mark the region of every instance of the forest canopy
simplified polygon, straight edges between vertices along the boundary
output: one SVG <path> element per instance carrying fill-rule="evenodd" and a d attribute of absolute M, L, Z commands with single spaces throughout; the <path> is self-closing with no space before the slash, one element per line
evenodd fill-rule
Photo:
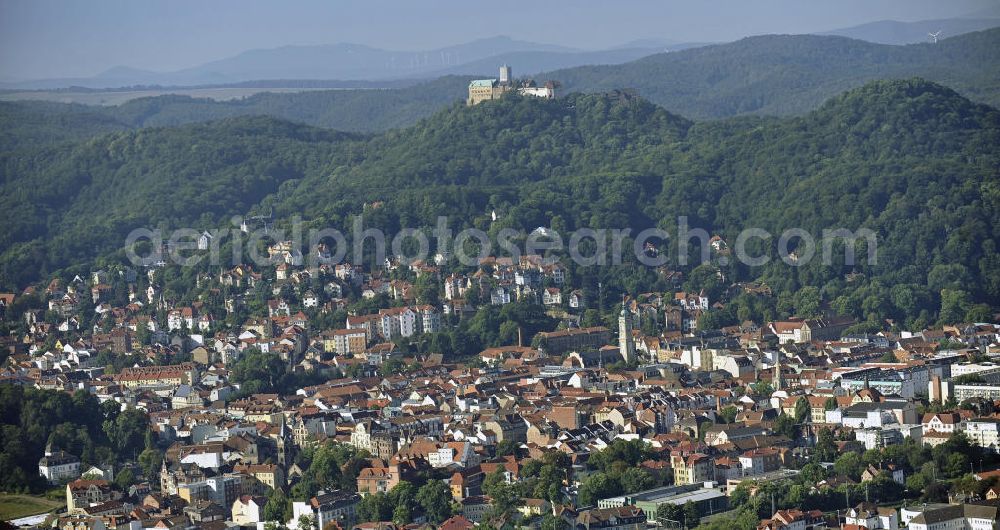
<path fill-rule="evenodd" d="M 720 272 L 730 282 L 764 280 L 777 295 L 779 308 L 812 307 L 819 297 L 837 311 L 875 324 L 889 318 L 912 324 L 960 320 L 1000 302 L 1000 255 L 997 250 L 1000 196 L 1000 112 L 972 102 L 948 88 L 920 79 L 875 81 L 833 98 L 812 113 L 792 118 L 745 118 L 696 123 L 626 93 L 573 94 L 550 101 L 514 96 L 468 108 L 458 102 L 409 128 L 373 136 L 339 133 L 263 117 L 238 117 L 202 124 L 112 132 L 79 140 L 12 149 L 0 155 L 0 221 L 7 229 L 0 236 L 0 284 L 12 291 L 53 275 L 84 273 L 94 267 L 123 262 L 124 237 L 134 228 L 231 228 L 230 217 L 256 211 L 272 211 L 279 223 L 298 215 L 312 226 L 347 230 L 356 217 L 391 234 L 404 227 L 433 227 L 438 216 L 447 216 L 453 228 L 514 229 L 529 232 L 542 225 L 562 231 L 583 228 L 661 228 L 675 234 L 679 216 L 732 242 L 744 228 L 757 227 L 776 235 L 793 226 L 817 235 L 826 229 L 870 229 L 878 235 L 877 263 L 822 263 L 821 259 L 793 268 L 776 259 L 758 268 L 730 262 Z M 585 284 L 606 281 L 623 292 L 640 292 L 656 284 L 655 272 L 570 271 Z M 757 241 L 754 251 L 776 257 L 777 240 Z M 714 289 L 710 273 L 698 287 Z M 365 211 L 365 203 L 383 203 L 379 210 Z"/>

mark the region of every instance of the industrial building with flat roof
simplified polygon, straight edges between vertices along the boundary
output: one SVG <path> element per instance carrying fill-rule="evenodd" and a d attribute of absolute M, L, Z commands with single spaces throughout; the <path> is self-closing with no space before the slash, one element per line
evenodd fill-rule
<path fill-rule="evenodd" d="M 628 505 L 634 505 L 640 509 L 652 520 L 656 517 L 658 506 L 665 504 L 670 504 L 682 506 L 689 502 L 693 503 L 698 510 L 700 516 L 710 515 L 724 511 L 728 509 L 728 497 L 711 483 L 713 487 L 704 487 L 699 484 L 694 485 L 666 486 L 622 496 L 612 497 L 598 501 L 598 506 L 602 508 L 618 507 Z"/>

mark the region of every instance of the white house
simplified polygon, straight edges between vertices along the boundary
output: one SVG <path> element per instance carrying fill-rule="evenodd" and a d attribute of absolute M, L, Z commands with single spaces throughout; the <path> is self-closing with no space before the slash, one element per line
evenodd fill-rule
<path fill-rule="evenodd" d="M 421 327 L 423 333 L 435 333 L 441 331 L 441 314 L 436 307 L 429 305 L 424 305 L 415 308 L 419 313 Z"/>
<path fill-rule="evenodd" d="M 388 340 L 401 336 L 404 337 L 410 337 L 418 332 L 417 325 L 417 313 L 412 309 L 408 307 L 384 309 L 379 311 L 380 323 L 380 331 L 383 337 Z"/>
<path fill-rule="evenodd" d="M 947 433 L 954 433 L 961 421 L 960 415 L 954 413 L 925 413 L 921 422 L 924 435 L 930 432 Z"/>
<path fill-rule="evenodd" d="M 211 233 L 207 231 L 203 231 L 198 240 L 197 245 L 198 250 L 208 250 L 214 237 Z"/>
<path fill-rule="evenodd" d="M 1000 420 L 992 418 L 977 418 L 968 420 L 964 424 L 964 431 L 971 443 L 990 450 L 996 452 L 1000 449 Z"/>
<path fill-rule="evenodd" d="M 879 507 L 873 503 L 862 503 L 857 506 L 849 510 L 845 515 L 845 524 L 852 525 L 862 526 L 870 530 L 895 530 L 899 528 L 897 511 L 893 508 L 883 507 Z"/>
<path fill-rule="evenodd" d="M 947 506 L 937 505 L 904 507 L 901 511 L 903 523 L 909 530 L 993 530 L 1000 514 L 1000 506 L 977 503 L 967 503 Z"/>
<path fill-rule="evenodd" d="M 356 518 L 356 509 L 361 497 L 356 493 L 338 490 L 328 493 L 321 490 L 317 495 L 305 502 L 293 502 L 293 519 L 286 524 L 290 528 L 297 528 L 300 517 L 304 516 L 312 518 L 316 527 L 323 528 L 329 523 L 334 521 L 338 522 L 341 528 L 348 528 L 354 525 Z"/>
<path fill-rule="evenodd" d="M 51 445 L 46 447 L 45 455 L 38 463 L 39 474 L 44 477 L 51 484 L 56 484 L 66 480 L 78 478 L 80 475 L 80 468 L 81 464 L 79 458 L 62 450 L 54 451 Z"/>
<path fill-rule="evenodd" d="M 243 495 L 235 500 L 231 508 L 231 518 L 234 523 L 241 526 L 254 526 L 263 521 L 263 510 L 266 503 L 266 498 L 262 496 L 257 496 Z"/>
<path fill-rule="evenodd" d="M 511 299 L 512 301 L 510 290 L 502 286 L 499 286 L 491 291 L 491 305 L 505 305 L 511 303 Z"/>
<path fill-rule="evenodd" d="M 311 291 L 307 291 L 303 297 L 303 306 L 307 308 L 317 307 L 319 303 L 319 298 Z"/>
<path fill-rule="evenodd" d="M 468 442 L 449 442 L 428 454 L 428 460 L 432 467 L 439 468 L 454 464 L 464 467 L 478 465 L 479 461 L 478 456 L 473 449 L 472 444 Z"/>
<path fill-rule="evenodd" d="M 562 305 L 562 295 L 560 289 L 556 288 L 546 288 L 543 292 L 543 305 Z"/>

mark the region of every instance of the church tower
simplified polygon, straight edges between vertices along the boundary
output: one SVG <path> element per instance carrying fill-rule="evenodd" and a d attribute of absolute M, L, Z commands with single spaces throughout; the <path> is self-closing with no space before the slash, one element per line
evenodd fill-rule
<path fill-rule="evenodd" d="M 776 352 L 774 374 L 774 390 L 783 390 L 783 382 L 781 370 L 781 357 L 782 355 L 780 351 Z"/>
<path fill-rule="evenodd" d="M 631 364 L 636 361 L 636 352 L 634 340 L 632 333 L 632 329 L 631 316 L 625 303 L 624 302 L 619 318 L 619 346 L 621 355 L 626 363 Z"/>
<path fill-rule="evenodd" d="M 294 456 L 294 445 L 290 430 L 287 428 L 284 417 L 282 418 L 278 434 L 276 438 L 277 460 L 279 464 L 286 468 L 293 463 Z"/>

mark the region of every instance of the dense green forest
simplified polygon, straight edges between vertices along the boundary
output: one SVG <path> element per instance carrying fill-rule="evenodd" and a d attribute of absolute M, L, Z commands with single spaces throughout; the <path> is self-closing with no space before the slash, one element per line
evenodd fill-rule
<path fill-rule="evenodd" d="M 4 189 L 0 202 L 0 222 L 5 228 L 0 235 L 5 274 L 16 283 L 51 272 L 50 265 L 63 266 L 92 260 L 95 256 L 119 250 L 125 234 L 135 227 L 215 226 L 232 215 L 243 214 L 286 181 L 301 179 L 306 172 L 317 172 L 350 141 L 359 138 L 355 135 L 311 128 L 261 117 L 244 117 L 171 129 L 149 129 L 116 133 L 80 142 L 33 149 L 20 149 L 0 156 L 0 179 Z"/>
<path fill-rule="evenodd" d="M 821 299 L 839 313 L 852 314 L 875 325 L 889 317 L 914 325 L 979 316 L 1000 302 L 1000 214 L 1000 113 L 932 82 L 916 79 L 874 82 L 835 97 L 811 113 L 796 118 L 741 118 L 697 124 L 642 99 L 600 94 L 574 94 L 555 100 L 513 97 L 469 108 L 457 103 L 409 128 L 365 138 L 259 117 L 230 118 L 209 124 L 115 132 L 80 141 L 15 149 L 0 157 L 0 223 L 4 223 L 0 275 L 4 288 L 15 289 L 56 272 L 74 273 L 122 259 L 121 244 L 132 227 L 226 227 L 230 215 L 272 209 L 279 220 L 299 215 L 311 225 L 347 231 L 366 202 L 383 201 L 384 207 L 363 213 L 365 225 L 393 233 L 401 227 L 433 227 L 438 216 L 448 216 L 455 231 L 473 225 L 495 234 L 502 228 L 632 228 L 633 234 L 655 225 L 674 233 L 678 215 L 732 242 L 743 228 L 760 227 L 774 234 L 797 226 L 819 236 L 824 228 L 871 229 L 878 234 L 878 264 L 824 265 L 818 259 L 794 268 L 776 260 L 777 238 L 756 242 L 751 251 L 776 258 L 761 268 L 730 263 L 720 267 L 727 282 L 763 279 L 774 289 L 784 313 Z M 571 280 L 588 287 L 602 281 L 610 289 L 633 292 L 659 287 L 653 270 L 631 268 L 629 273 L 572 267 Z M 691 271 L 691 287 L 709 287 L 721 295 L 717 274 L 703 267 Z M 494 209 L 501 215 L 495 223 L 488 216 Z"/>
<path fill-rule="evenodd" d="M 736 42 L 657 54 L 624 64 L 570 68 L 536 75 L 539 80 L 553 79 L 562 82 L 564 92 L 595 92 L 624 88 L 635 89 L 643 98 L 691 119 L 715 119 L 743 115 L 795 115 L 813 110 L 829 98 L 874 79 L 919 77 L 947 85 L 973 101 L 1000 106 L 1000 28 L 943 39 L 939 43 L 898 46 L 877 44 L 842 37 L 805 35 L 773 35 L 753 37 Z M 169 126 L 247 115 L 264 115 L 342 131 L 373 132 L 408 126 L 465 97 L 469 76 L 449 76 L 400 88 L 307 91 L 299 93 L 264 93 L 233 101 L 217 101 L 170 95 L 137 99 L 116 107 L 98 107 L 35 102 L 0 103 L 0 145 L 5 149 L 20 143 L 48 139 L 59 140 L 105 130 L 154 126 Z"/>
<path fill-rule="evenodd" d="M 0 490 L 10 492 L 39 491 L 45 487 L 45 479 L 38 474 L 38 463 L 49 443 L 55 449 L 61 449 L 80 457 L 84 472 L 91 466 L 117 465 L 120 460 L 137 460 L 146 476 L 159 469 L 162 453 L 153 443 L 146 413 L 138 409 L 121 410 L 121 404 L 112 400 L 102 404 L 94 395 L 82 390 L 72 394 L 63 391 L 27 389 L 18 385 L 0 385 L 0 442 L 4 450 L 0 453 Z M 133 475 L 129 472 L 121 472 L 118 482 L 128 486 Z"/>
<path fill-rule="evenodd" d="M 835 36 L 791 35 L 749 37 L 736 42 L 655 55 L 620 65 L 579 67 L 547 73 L 546 78 L 559 79 L 567 90 L 593 91 L 627 87 L 636 89 L 640 95 L 670 110 L 694 119 L 715 119 L 747 114 L 786 115 L 800 114 L 813 109 L 832 96 L 875 79 L 921 77 L 953 88 L 972 100 L 997 106 L 1000 100 L 1000 28 L 957 36 L 932 43 L 897 46 L 877 44 Z"/>
<path fill-rule="evenodd" d="M 129 129 L 130 125 L 122 122 L 106 113 L 103 108 L 47 102 L 20 102 L 16 103 L 0 102 L 0 147 L 0 151 L 7 152 L 26 147 L 33 147 L 41 144 L 58 143 L 81 140 L 98 134 Z"/>
<path fill-rule="evenodd" d="M 81 138 L 100 132 L 147 127 L 171 126 L 216 120 L 230 117 L 263 115 L 341 131 L 374 132 L 407 126 L 434 113 L 454 101 L 465 97 L 469 77 L 447 76 L 435 80 L 399 88 L 315 90 L 292 93 L 276 93 L 264 92 L 236 100 L 220 101 L 176 95 L 139 98 L 120 105 L 107 107 L 32 101 L 0 102 L 0 149 L 5 150 L 33 142 Z"/>

